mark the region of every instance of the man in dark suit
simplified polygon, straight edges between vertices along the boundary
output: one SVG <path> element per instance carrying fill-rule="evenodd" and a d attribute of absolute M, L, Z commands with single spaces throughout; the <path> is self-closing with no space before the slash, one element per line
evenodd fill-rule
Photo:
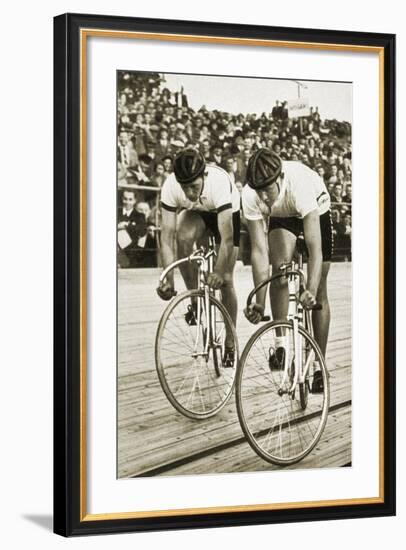
<path fill-rule="evenodd" d="M 122 202 L 123 206 L 118 209 L 117 221 L 118 223 L 118 262 L 121 267 L 136 267 L 137 263 L 137 257 L 141 248 L 138 243 L 140 238 L 145 237 L 147 230 L 146 221 L 144 215 L 136 211 L 135 206 L 136 201 L 134 189 L 124 189 L 122 197 Z"/>

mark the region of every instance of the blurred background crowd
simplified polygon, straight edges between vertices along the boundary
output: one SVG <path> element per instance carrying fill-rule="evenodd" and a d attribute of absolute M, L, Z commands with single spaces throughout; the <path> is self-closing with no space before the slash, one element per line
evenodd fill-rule
<path fill-rule="evenodd" d="M 160 190 L 166 177 L 172 170 L 172 160 L 175 154 L 187 145 L 199 148 L 208 163 L 216 164 L 226 170 L 241 192 L 244 183 L 248 159 L 257 148 L 266 147 L 273 149 L 282 159 L 302 162 L 317 172 L 324 180 L 331 197 L 334 240 L 334 261 L 351 260 L 351 212 L 352 194 L 351 123 L 322 119 L 316 106 L 310 108 L 310 116 L 290 118 L 286 102 L 282 98 L 261 115 L 246 113 L 234 114 L 216 110 L 209 110 L 204 106 L 197 110 L 190 108 L 183 88 L 173 93 L 165 85 L 165 74 L 118 72 L 117 156 L 118 174 L 118 259 L 120 267 L 149 267 L 159 265 Z M 250 244 L 243 220 L 240 258 L 245 264 L 250 263 Z"/>

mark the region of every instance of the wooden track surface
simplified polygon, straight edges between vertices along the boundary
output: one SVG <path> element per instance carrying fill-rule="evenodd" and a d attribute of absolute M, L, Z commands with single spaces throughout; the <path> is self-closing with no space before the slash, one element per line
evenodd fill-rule
<path fill-rule="evenodd" d="M 118 478 L 151 475 L 179 475 L 203 473 L 218 473 L 278 469 L 257 456 L 245 440 L 237 416 L 234 396 L 216 416 L 206 420 L 192 420 L 183 416 L 173 408 L 162 391 L 155 368 L 154 351 L 155 335 L 158 321 L 167 303 L 160 300 L 155 293 L 159 270 L 147 269 L 118 270 Z M 331 396 L 330 405 L 332 409 L 322 438 L 311 454 L 298 464 L 289 467 L 294 469 L 347 466 L 351 461 L 351 263 L 332 263 L 329 279 L 331 321 L 327 363 L 330 373 Z M 239 266 L 236 270 L 236 286 L 239 297 L 239 314 L 237 328 L 241 352 L 247 340 L 256 328 L 245 319 L 241 312 L 247 295 L 252 288 L 251 268 Z M 178 292 L 184 288 L 178 276 L 177 281 Z"/>

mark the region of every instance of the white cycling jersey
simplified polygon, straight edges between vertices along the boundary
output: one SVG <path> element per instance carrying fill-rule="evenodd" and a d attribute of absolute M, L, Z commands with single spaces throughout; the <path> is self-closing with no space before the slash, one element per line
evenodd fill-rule
<path fill-rule="evenodd" d="M 242 193 L 242 203 L 244 216 L 248 220 L 260 220 L 269 217 L 294 217 L 303 218 L 312 211 L 317 209 L 320 216 L 330 209 L 330 197 L 324 182 L 316 172 L 300 162 L 296 161 L 282 161 L 282 168 L 283 178 L 279 195 L 272 207 L 270 213 L 268 207 L 259 197 L 255 190 L 247 185 L 244 186 Z"/>
<path fill-rule="evenodd" d="M 165 209 L 172 211 L 177 211 L 181 209 L 218 213 L 228 208 L 235 212 L 240 210 L 240 195 L 235 185 L 231 180 L 228 174 L 221 167 L 209 165 L 206 168 L 204 175 L 204 182 L 201 195 L 196 202 L 191 202 L 186 196 L 176 178 L 174 173 L 170 174 L 163 184 L 161 195 L 161 206 Z"/>

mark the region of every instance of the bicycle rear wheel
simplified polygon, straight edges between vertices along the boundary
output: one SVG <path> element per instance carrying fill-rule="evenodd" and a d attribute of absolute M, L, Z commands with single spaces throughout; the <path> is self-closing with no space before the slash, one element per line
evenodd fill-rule
<path fill-rule="evenodd" d="M 293 324 L 288 322 L 272 322 L 265 325 L 252 335 L 242 354 L 237 374 L 236 389 L 237 410 L 240 423 L 247 440 L 255 452 L 265 460 L 276 465 L 289 465 L 300 461 L 312 451 L 320 439 L 327 420 L 329 404 L 329 384 L 325 363 L 318 345 L 308 332 L 299 326 L 299 345 L 303 357 L 300 361 L 295 355 Z M 285 392 L 291 387 L 295 369 L 303 362 L 303 371 L 308 373 L 313 360 L 318 360 L 321 368 L 324 385 L 323 393 L 310 393 L 305 387 L 303 382 L 301 391 L 299 382 L 293 394 Z M 280 369 L 271 368 L 269 357 L 276 348 L 276 337 L 285 334 L 285 365 Z M 305 408 L 303 401 L 306 397 Z"/>
<path fill-rule="evenodd" d="M 197 419 L 209 418 L 221 410 L 232 395 L 235 381 L 238 350 L 236 332 L 230 317 L 223 304 L 210 294 L 210 303 L 209 312 L 206 311 L 204 291 L 192 290 L 181 294 L 172 300 L 164 312 L 157 329 L 155 351 L 156 368 L 162 388 L 169 401 L 177 411 L 190 418 Z M 232 334 L 235 343 L 236 363 L 234 368 L 223 368 L 221 359 L 224 349 L 226 334 Z M 195 312 L 194 324 L 190 325 L 185 319 L 189 305 L 193 305 Z"/>

